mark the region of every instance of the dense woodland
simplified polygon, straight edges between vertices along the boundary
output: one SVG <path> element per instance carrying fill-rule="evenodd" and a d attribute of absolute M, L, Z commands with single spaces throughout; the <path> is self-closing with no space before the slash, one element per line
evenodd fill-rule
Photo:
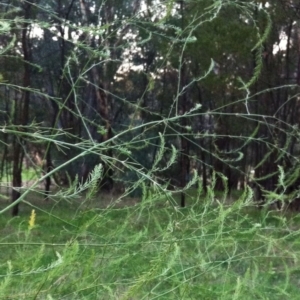
<path fill-rule="evenodd" d="M 32 187 L 45 184 L 45 198 L 51 198 L 52 185 L 64 188 L 74 185 L 82 189 L 96 181 L 101 192 L 112 190 L 133 197 L 141 197 L 145 190 L 156 187 L 165 192 L 181 191 L 181 206 L 185 206 L 185 191 L 192 186 L 202 187 L 204 193 L 210 188 L 227 191 L 250 186 L 256 191 L 257 199 L 266 202 L 288 202 L 297 210 L 299 175 L 299 121 L 300 47 L 300 7 L 298 2 L 293 0 L 255 1 L 222 1 L 200 0 L 191 1 L 129 0 L 37 0 L 23 1 L 7 0 L 1 2 L 0 43 L 0 85 L 1 151 L 0 174 L 1 182 L 11 181 L 12 215 L 17 215 L 24 178 L 24 168 L 34 168 L 39 177 Z"/>

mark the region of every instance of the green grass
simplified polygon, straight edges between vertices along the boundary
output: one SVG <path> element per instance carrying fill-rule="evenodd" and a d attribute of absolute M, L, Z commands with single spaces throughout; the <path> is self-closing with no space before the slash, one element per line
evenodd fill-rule
<path fill-rule="evenodd" d="M 31 204 L 22 204 L 21 217 L 11 219 L 8 214 L 3 216 L 0 221 L 0 251 L 1 255 L 0 270 L 0 299 L 297 299 L 299 294 L 299 270 L 300 246 L 299 231 L 300 217 L 296 214 L 259 210 L 240 200 L 234 204 L 216 203 L 207 198 L 189 197 L 188 207 L 183 209 L 171 207 L 164 199 L 140 202 L 106 208 L 107 200 L 101 195 L 91 201 L 74 200 L 70 203 L 63 200 L 44 202 L 32 193 L 27 201 Z M 29 231 L 29 219 L 33 206 L 37 212 L 35 227 Z"/>

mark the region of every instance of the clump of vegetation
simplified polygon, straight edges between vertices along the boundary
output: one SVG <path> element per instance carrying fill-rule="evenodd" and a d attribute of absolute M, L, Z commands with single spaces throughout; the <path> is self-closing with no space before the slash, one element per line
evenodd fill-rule
<path fill-rule="evenodd" d="M 37 198 L 26 204 L 21 218 L 11 219 L 7 216 L 1 219 L 1 243 L 2 262 L 0 266 L 1 282 L 0 290 L 2 298 L 15 299 L 58 299 L 68 298 L 89 299 L 103 298 L 110 299 L 185 299 L 190 298 L 217 299 L 239 299 L 296 297 L 298 292 L 298 258 L 300 253 L 299 240 L 299 216 L 294 214 L 284 215 L 280 212 L 257 212 L 249 197 L 249 193 L 245 192 L 234 204 L 220 202 L 211 196 L 197 195 L 188 199 L 189 207 L 183 209 L 170 206 L 167 201 L 148 199 L 147 201 L 121 207 L 111 206 L 110 202 L 100 203 L 98 198 L 87 201 L 79 199 L 70 206 L 64 199 L 57 204 L 41 203 L 42 199 Z"/>
<path fill-rule="evenodd" d="M 293 2 L 273 1 L 161 1 L 35 1 L 4 2 L 0 8 L 1 62 L 0 85 L 0 180 L 1 184 L 0 217 L 0 299 L 267 299 L 298 298 L 299 218 L 296 212 L 299 208 L 299 125 L 298 110 L 299 56 L 298 11 Z"/>

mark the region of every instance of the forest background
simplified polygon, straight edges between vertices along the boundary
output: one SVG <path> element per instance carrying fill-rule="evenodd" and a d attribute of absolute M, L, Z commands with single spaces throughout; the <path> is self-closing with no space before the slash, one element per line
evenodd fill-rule
<path fill-rule="evenodd" d="M 202 295 L 204 299 L 226 298 L 245 299 L 294 296 L 298 288 L 297 274 L 299 221 L 299 120 L 300 47 L 299 4 L 295 1 L 229 1 L 91 0 L 2 1 L 0 27 L 0 125 L 1 154 L 0 171 L 2 199 L 1 206 L 4 260 L 0 266 L 0 296 L 13 298 L 58 299 L 99 299 L 104 296 L 113 299 L 195 299 Z M 29 286 L 25 284 L 27 276 L 34 278 Z M 10 219 L 8 212 L 21 218 Z M 36 213 L 41 218 L 37 227 Z M 259 263 L 268 260 L 264 267 Z"/>

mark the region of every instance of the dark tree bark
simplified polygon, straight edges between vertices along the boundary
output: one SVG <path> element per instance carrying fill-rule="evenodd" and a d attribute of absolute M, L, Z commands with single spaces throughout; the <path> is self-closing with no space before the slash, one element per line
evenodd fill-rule
<path fill-rule="evenodd" d="M 181 177 L 180 182 L 181 180 L 181 188 L 185 187 L 187 182 L 189 179 L 190 164 L 189 153 L 189 149 L 190 147 L 189 142 L 187 139 L 187 130 L 186 132 L 187 121 L 186 117 L 184 115 L 187 111 L 188 107 L 187 98 L 186 92 L 179 97 L 180 111 L 181 109 L 180 114 L 182 115 L 181 122 L 181 152 L 180 159 Z M 186 66 L 182 65 L 180 73 L 181 73 L 181 88 L 185 87 L 184 83 L 186 82 L 186 74 L 185 67 Z M 181 207 L 185 207 L 186 204 L 185 193 L 183 190 L 181 193 Z"/>
<path fill-rule="evenodd" d="M 1 139 L 4 145 L 4 148 L 1 161 L 0 172 L 0 180 L 2 181 L 4 174 L 4 170 L 9 160 L 8 159 L 8 135 L 5 133 L 3 133 Z M 9 103 L 8 96 L 5 100 L 5 112 L 6 110 L 5 119 L 5 123 L 8 124 L 9 124 L 9 120 L 8 116 L 9 112 Z"/>
<path fill-rule="evenodd" d="M 190 144 L 187 138 L 187 132 L 186 128 L 187 124 L 187 120 L 184 115 L 188 110 L 188 101 L 186 91 L 178 98 L 180 109 L 180 114 L 182 115 L 181 122 L 181 148 L 180 161 L 181 175 L 180 180 L 181 184 L 181 188 L 185 187 L 188 180 L 189 180 L 190 166 L 189 152 Z M 181 88 L 182 90 L 185 85 L 186 81 L 186 67 L 183 61 L 180 72 Z M 185 207 L 186 204 L 185 193 L 183 190 L 181 193 L 181 207 Z"/>
<path fill-rule="evenodd" d="M 29 33 L 30 19 L 31 10 L 33 2 L 25 2 L 23 5 L 24 19 L 22 33 L 22 45 L 24 65 L 23 84 L 24 88 L 29 88 L 31 83 L 30 76 L 31 76 L 30 71 L 31 51 L 28 33 Z M 13 181 L 12 202 L 17 201 L 20 196 L 20 188 L 22 184 L 22 166 L 24 155 L 24 149 L 25 143 L 21 135 L 19 136 L 14 136 L 13 143 Z M 28 89 L 24 89 L 22 97 L 20 101 L 16 99 L 15 106 L 15 125 L 22 125 L 16 128 L 18 131 L 22 131 L 26 130 L 23 126 L 26 126 L 28 122 L 29 112 L 30 92 Z M 17 216 L 19 211 L 19 203 L 13 206 L 12 212 L 12 216 Z"/>
<path fill-rule="evenodd" d="M 181 174 L 180 178 L 181 188 L 184 189 L 189 179 L 190 167 L 190 163 L 189 154 L 190 144 L 187 137 L 187 132 L 186 128 L 187 124 L 187 120 L 185 116 L 183 115 L 187 112 L 188 108 L 188 103 L 186 92 L 179 97 L 180 113 L 182 116 L 180 124 L 181 126 L 181 143 L 180 164 Z M 185 66 L 183 65 L 180 72 L 181 72 L 181 87 L 182 89 L 185 85 L 186 79 Z M 184 190 L 181 193 L 181 204 L 180 202 L 181 207 L 185 207 L 186 203 L 186 199 Z"/>

